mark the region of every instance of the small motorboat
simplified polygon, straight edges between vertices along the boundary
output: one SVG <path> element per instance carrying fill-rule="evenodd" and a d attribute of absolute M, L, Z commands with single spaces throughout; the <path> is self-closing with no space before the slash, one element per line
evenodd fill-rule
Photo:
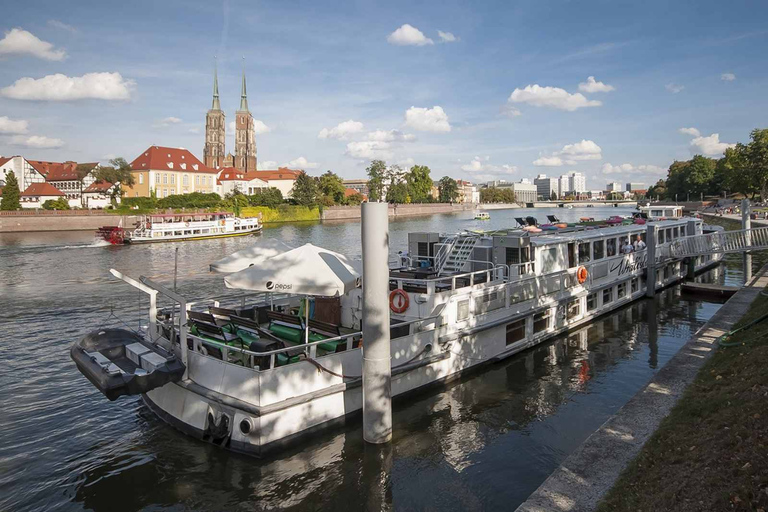
<path fill-rule="evenodd" d="M 488 212 L 482 211 L 477 211 L 479 212 L 475 212 L 474 219 L 475 220 L 490 220 L 490 215 Z"/>
<path fill-rule="evenodd" d="M 84 375 L 110 400 L 114 400 L 123 395 L 138 395 L 172 382 L 181 381 L 186 368 L 175 355 L 159 346 L 151 343 L 138 334 L 124 329 L 104 329 L 89 333 L 81 340 L 72 345 L 70 353 L 80 372 Z"/>

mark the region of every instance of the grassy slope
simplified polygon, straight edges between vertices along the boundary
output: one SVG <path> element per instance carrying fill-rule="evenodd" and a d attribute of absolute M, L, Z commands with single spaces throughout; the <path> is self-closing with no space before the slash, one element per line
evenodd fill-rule
<path fill-rule="evenodd" d="M 682 398 L 636 458 L 622 474 L 613 488 L 600 504 L 599 511 L 636 511 L 768 510 L 768 319 L 736 335 L 730 340 L 742 342 L 738 346 L 719 349 L 701 370 Z M 768 312 L 768 297 L 759 296 L 739 324 L 743 325 Z"/>

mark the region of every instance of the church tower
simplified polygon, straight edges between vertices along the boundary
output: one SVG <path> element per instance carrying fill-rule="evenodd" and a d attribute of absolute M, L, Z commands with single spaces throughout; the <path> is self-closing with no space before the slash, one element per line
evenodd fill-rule
<path fill-rule="evenodd" d="M 214 78 L 213 97 L 212 106 L 206 115 L 205 144 L 203 154 L 203 162 L 205 166 L 216 169 L 224 166 L 226 136 L 225 113 L 221 110 L 219 98 L 217 74 L 217 70 L 215 66 Z"/>
<path fill-rule="evenodd" d="M 246 81 L 244 69 L 243 69 L 240 106 L 236 113 L 236 122 L 235 151 L 234 164 L 235 168 L 243 172 L 255 171 L 257 167 L 256 146 L 253 117 L 248 108 L 246 89 Z"/>

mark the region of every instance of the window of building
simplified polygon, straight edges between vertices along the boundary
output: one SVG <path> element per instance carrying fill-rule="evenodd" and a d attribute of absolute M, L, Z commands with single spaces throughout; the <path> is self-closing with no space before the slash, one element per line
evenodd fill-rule
<path fill-rule="evenodd" d="M 197 175 L 195 177 L 195 183 L 196 185 L 200 185 L 200 177 L 201 176 Z"/>
<path fill-rule="evenodd" d="M 168 195 L 168 191 L 167 189 L 163 189 L 162 193 L 163 197 L 167 197 Z"/>
<path fill-rule="evenodd" d="M 611 238 L 606 240 L 606 253 L 607 257 L 611 257 L 616 255 L 617 253 L 617 249 L 616 240 L 615 238 Z"/>
<path fill-rule="evenodd" d="M 186 174 L 184 174 L 182 178 L 182 184 L 185 186 L 189 185 L 189 176 Z"/>
<path fill-rule="evenodd" d="M 534 315 L 533 324 L 533 330 L 534 334 L 540 333 L 546 331 L 551 327 L 552 321 L 552 312 L 551 308 L 541 312 Z"/>
<path fill-rule="evenodd" d="M 604 258 L 604 240 L 593 241 L 593 259 L 596 260 Z"/>
<path fill-rule="evenodd" d="M 162 177 L 163 181 L 163 184 L 168 184 L 168 177 L 166 173 L 163 173 Z"/>
<path fill-rule="evenodd" d="M 569 321 L 577 318 L 580 314 L 580 299 L 574 299 L 567 304 L 567 318 Z"/>
<path fill-rule="evenodd" d="M 160 173 L 156 173 L 156 183 L 159 184 L 161 183 L 161 177 Z"/>
<path fill-rule="evenodd" d="M 139 174 L 139 184 L 143 184 L 144 180 L 143 174 Z"/>
<path fill-rule="evenodd" d="M 623 298 L 626 294 L 627 284 L 628 283 L 624 282 L 617 285 L 617 298 Z"/>
<path fill-rule="evenodd" d="M 580 243 L 578 248 L 579 258 L 580 263 L 590 262 L 590 245 L 589 241 L 584 243 Z"/>
<path fill-rule="evenodd" d="M 170 177 L 170 182 L 172 185 L 175 184 L 175 174 L 171 174 Z"/>
<path fill-rule="evenodd" d="M 526 319 L 524 318 L 517 321 L 507 324 L 506 331 L 506 344 L 507 346 L 511 344 L 524 339 L 525 337 L 525 331 Z"/>
<path fill-rule="evenodd" d="M 611 288 L 607 288 L 603 290 L 603 304 L 607 304 L 613 301 L 613 289 Z"/>
<path fill-rule="evenodd" d="M 586 305 L 587 311 L 592 311 L 596 309 L 597 305 L 597 293 L 593 293 L 588 295 L 586 301 Z"/>
<path fill-rule="evenodd" d="M 638 290 L 638 280 L 637 278 L 633 278 L 631 281 L 631 293 L 633 294 L 637 292 Z"/>

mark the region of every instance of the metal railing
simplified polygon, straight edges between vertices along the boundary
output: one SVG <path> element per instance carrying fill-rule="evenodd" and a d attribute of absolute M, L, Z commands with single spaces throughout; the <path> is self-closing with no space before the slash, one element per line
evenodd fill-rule
<path fill-rule="evenodd" d="M 659 258 L 666 259 L 678 259 L 700 255 L 743 252 L 757 250 L 768 249 L 768 227 L 760 227 L 742 230 L 725 231 L 687 236 L 659 245 L 657 249 Z"/>

